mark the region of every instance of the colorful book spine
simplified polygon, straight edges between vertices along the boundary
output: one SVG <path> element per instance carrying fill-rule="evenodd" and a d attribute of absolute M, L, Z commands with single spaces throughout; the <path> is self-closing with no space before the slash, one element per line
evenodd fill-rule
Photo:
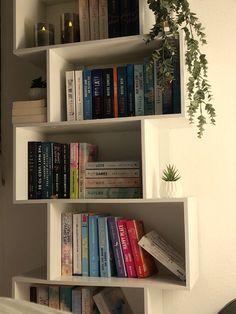
<path fill-rule="evenodd" d="M 37 197 L 37 182 L 35 179 L 37 175 L 37 153 L 38 149 L 37 148 L 38 142 L 28 142 L 28 199 L 36 199 Z"/>
<path fill-rule="evenodd" d="M 72 213 L 65 212 L 67 213 L 62 213 L 61 220 L 61 275 L 64 276 L 72 276 L 73 271 L 72 268 L 73 259 L 72 254 L 73 250 L 72 249 L 72 243 L 73 239 L 72 238 L 73 222 L 72 217 Z"/>
<path fill-rule="evenodd" d="M 37 194 L 36 198 L 39 199 L 43 198 L 42 197 L 42 144 L 43 143 L 39 142 L 37 144 L 37 156 L 36 154 L 37 162 Z"/>
<path fill-rule="evenodd" d="M 82 288 L 80 287 L 76 287 L 72 289 L 72 313 L 75 314 L 83 314 L 82 311 Z"/>
<path fill-rule="evenodd" d="M 144 114 L 147 115 L 153 115 L 155 114 L 154 97 L 154 68 L 153 64 L 150 64 L 150 59 L 148 58 L 144 58 L 144 67 L 143 65 L 144 73 Z"/>
<path fill-rule="evenodd" d="M 53 193 L 52 189 L 53 185 L 53 143 L 51 142 L 42 142 L 42 198 L 44 199 L 48 199 L 52 197 L 52 193 Z"/>
<path fill-rule="evenodd" d="M 128 198 L 126 199 L 133 198 L 141 198 L 142 196 L 142 189 L 140 188 L 89 188 L 91 189 L 86 189 L 86 199 L 117 199 Z"/>
<path fill-rule="evenodd" d="M 118 83 L 117 68 L 115 65 L 113 68 L 113 82 L 114 94 L 113 92 L 114 97 L 113 104 L 113 109 L 115 119 L 117 116 L 118 118 Z"/>
<path fill-rule="evenodd" d="M 118 67 L 117 70 L 118 88 L 118 116 L 120 117 L 124 117 L 128 116 L 127 96 L 127 76 L 126 67 Z"/>
<path fill-rule="evenodd" d="M 137 277 L 135 267 L 131 250 L 126 223 L 126 220 L 124 219 L 118 219 L 117 221 L 118 231 L 119 229 L 120 240 L 123 252 L 126 268 L 127 273 L 129 278 Z"/>
<path fill-rule="evenodd" d="M 134 84 L 134 64 L 128 64 L 127 67 L 127 97 L 128 115 L 130 116 L 134 116 L 135 114 L 135 101 Z"/>
<path fill-rule="evenodd" d="M 103 118 L 112 118 L 114 115 L 114 89 L 113 74 L 113 70 L 112 68 L 108 68 L 103 70 L 104 91 L 104 101 L 103 114 Z"/>
<path fill-rule="evenodd" d="M 120 5 L 119 0 L 108 0 L 108 28 L 109 38 L 120 37 L 121 32 L 120 29 Z"/>
<path fill-rule="evenodd" d="M 76 120 L 75 109 L 75 75 L 74 71 L 66 71 L 66 101 L 67 107 L 66 105 L 67 111 L 67 121 L 74 121 Z"/>
<path fill-rule="evenodd" d="M 140 168 L 140 162 L 138 161 L 113 161 L 109 162 L 109 161 L 107 162 L 88 162 L 86 168 L 87 169 L 118 169 L 123 168 L 121 169 L 134 168 Z"/>
<path fill-rule="evenodd" d="M 135 64 L 134 67 L 134 76 L 135 94 L 135 116 L 140 116 L 144 115 L 144 99 L 143 80 L 143 64 Z"/>
<path fill-rule="evenodd" d="M 37 289 L 37 304 L 46 305 L 47 307 L 49 303 L 48 288 L 47 286 L 38 286 Z"/>
<path fill-rule="evenodd" d="M 91 40 L 95 40 L 100 39 L 99 34 L 99 16 L 98 5 L 98 1 L 96 0 L 89 0 L 89 12 L 90 30 L 90 38 Z"/>
<path fill-rule="evenodd" d="M 94 277 L 99 277 L 100 275 L 99 256 L 99 252 L 98 233 L 98 215 L 89 215 L 89 276 Z"/>
<path fill-rule="evenodd" d="M 102 112 L 103 106 L 103 77 L 102 70 L 100 69 L 94 69 L 96 70 L 92 70 L 92 113 L 93 119 L 98 119 L 102 118 L 103 114 L 103 110 Z"/>
<path fill-rule="evenodd" d="M 83 71 L 81 70 L 76 70 L 75 73 L 75 108 L 76 120 L 83 120 L 83 106 L 84 108 L 83 99 Z"/>
<path fill-rule="evenodd" d="M 57 143 L 53 143 L 53 147 L 52 145 L 53 151 L 53 155 L 52 153 L 53 159 L 53 173 L 52 178 L 53 176 L 52 183 L 53 181 L 52 192 L 52 197 L 55 198 L 59 198 L 59 195 L 61 195 L 61 180 L 60 182 L 62 170 L 61 163 L 61 153 L 62 155 L 61 148 L 61 144 Z"/>
<path fill-rule="evenodd" d="M 99 170 L 86 170 L 85 173 L 86 178 L 90 178 L 109 177 L 140 177 L 140 169 L 103 169 Z"/>
<path fill-rule="evenodd" d="M 92 119 L 92 87 L 91 74 L 91 70 L 87 69 L 86 68 L 83 72 L 84 86 L 84 120 L 88 120 Z"/>
<path fill-rule="evenodd" d="M 52 308 L 60 310 L 58 309 L 60 309 L 59 292 L 59 287 L 57 286 L 50 286 L 48 287 L 49 303 L 49 307 Z"/>
<path fill-rule="evenodd" d="M 89 0 L 79 0 L 79 18 L 80 36 L 80 41 L 86 41 L 90 40 L 90 33 L 89 14 Z"/>
<path fill-rule="evenodd" d="M 159 66 L 157 62 L 155 60 L 154 63 L 154 87 L 155 85 L 154 94 L 155 110 L 155 114 L 158 115 L 163 114 L 163 98 L 162 91 L 160 86 L 159 77 Z"/>
<path fill-rule="evenodd" d="M 79 143 L 70 143 L 70 198 L 73 199 L 77 199 L 79 196 L 78 180 L 79 166 Z"/>
<path fill-rule="evenodd" d="M 73 275 L 82 275 L 82 225 L 81 221 L 82 219 L 82 215 L 78 213 L 74 213 L 76 214 L 73 214 Z"/>
<path fill-rule="evenodd" d="M 104 39 L 108 38 L 108 0 L 99 0 L 99 29 L 100 39 Z"/>
<path fill-rule="evenodd" d="M 180 82 L 181 84 L 180 77 L 180 53 L 179 40 L 178 38 L 175 42 L 176 48 L 176 54 L 174 57 L 174 70 L 173 75 L 174 73 L 174 78 L 172 83 L 173 93 L 173 113 L 181 113 L 181 95 L 180 91 L 181 89 Z"/>
<path fill-rule="evenodd" d="M 61 152 L 62 150 L 61 157 L 61 169 L 62 167 L 61 174 L 62 174 L 61 181 L 61 193 L 60 198 L 70 198 L 70 146 L 67 144 L 62 144 L 61 147 Z"/>
<path fill-rule="evenodd" d="M 85 276 L 89 276 L 89 259 L 88 242 L 88 214 L 86 213 L 82 213 L 82 275 Z"/>
<path fill-rule="evenodd" d="M 86 181 L 86 188 L 97 188 L 102 187 L 106 188 L 107 187 L 114 187 L 112 188 L 119 187 L 128 187 L 126 188 L 133 187 L 141 187 L 141 178 L 87 178 Z"/>
<path fill-rule="evenodd" d="M 72 308 L 72 287 L 68 286 L 61 286 L 60 289 L 60 310 L 67 312 L 71 312 Z"/>
<path fill-rule="evenodd" d="M 124 258 L 122 250 L 120 238 L 118 230 L 117 221 L 117 217 L 108 217 L 107 221 L 108 225 L 109 232 L 111 240 L 114 258 L 116 267 L 117 275 L 119 277 L 127 277 L 127 275 Z"/>

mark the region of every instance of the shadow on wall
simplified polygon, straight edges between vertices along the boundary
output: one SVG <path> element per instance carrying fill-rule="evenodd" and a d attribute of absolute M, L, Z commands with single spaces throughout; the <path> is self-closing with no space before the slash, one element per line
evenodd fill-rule
<path fill-rule="evenodd" d="M 233 300 L 226 304 L 223 308 L 218 314 L 236 314 L 236 299 Z"/>

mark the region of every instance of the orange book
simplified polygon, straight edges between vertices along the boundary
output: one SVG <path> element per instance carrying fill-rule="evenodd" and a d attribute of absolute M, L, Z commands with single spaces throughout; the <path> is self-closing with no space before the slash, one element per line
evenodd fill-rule
<path fill-rule="evenodd" d="M 114 66 L 113 69 L 113 73 L 114 95 L 114 116 L 115 118 L 118 117 L 118 84 L 117 71 L 117 67 Z"/>

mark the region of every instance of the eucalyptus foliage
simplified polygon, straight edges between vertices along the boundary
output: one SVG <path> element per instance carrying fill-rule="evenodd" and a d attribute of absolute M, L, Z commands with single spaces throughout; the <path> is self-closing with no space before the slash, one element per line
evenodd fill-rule
<path fill-rule="evenodd" d="M 172 165 L 170 164 L 165 167 L 167 168 L 163 170 L 162 180 L 167 181 L 176 181 L 180 179 L 181 178 L 178 172 L 178 171 L 174 165 Z"/>
<path fill-rule="evenodd" d="M 179 31 L 181 28 L 184 33 L 184 37 L 186 44 L 185 62 L 187 67 L 188 75 L 187 89 L 188 93 L 189 105 L 187 110 L 190 123 L 194 122 L 197 117 L 198 137 L 201 138 L 204 131 L 204 127 L 207 122 L 207 117 L 212 124 L 215 124 L 215 110 L 212 104 L 212 97 L 211 86 L 208 80 L 208 62 L 205 55 L 200 50 L 200 45 L 207 44 L 203 26 L 199 21 L 195 13 L 191 12 L 188 1 L 186 0 L 147 0 L 149 7 L 154 13 L 156 17 L 156 21 L 149 33 L 147 43 L 153 40 L 157 37 L 161 39 L 161 45 L 152 53 L 151 62 L 156 60 L 159 71 L 159 82 L 160 88 L 164 91 L 170 81 L 174 79 L 173 73 L 174 69 L 174 64 L 176 57 L 176 47 L 173 39 L 178 39 Z"/>

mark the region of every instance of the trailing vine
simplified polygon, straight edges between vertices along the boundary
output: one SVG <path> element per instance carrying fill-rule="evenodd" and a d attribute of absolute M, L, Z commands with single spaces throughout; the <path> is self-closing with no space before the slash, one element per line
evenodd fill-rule
<path fill-rule="evenodd" d="M 186 0 L 147 0 L 149 7 L 154 13 L 156 17 L 156 21 L 151 30 L 146 41 L 147 43 L 153 40 L 157 37 L 161 39 L 161 45 L 153 53 L 151 57 L 151 64 L 156 60 L 159 71 L 159 77 L 158 84 L 163 92 L 166 88 L 168 83 L 174 79 L 174 64 L 176 57 L 176 50 L 175 39 L 178 39 L 180 29 L 184 30 L 184 37 L 186 44 L 185 62 L 189 76 L 188 77 L 187 88 L 189 103 L 187 111 L 190 123 L 194 123 L 197 118 L 198 137 L 201 138 L 204 131 L 204 127 L 207 122 L 206 114 L 211 124 L 215 124 L 215 110 L 212 104 L 212 97 L 211 86 L 208 80 L 208 62 L 205 54 L 201 53 L 200 46 L 207 44 L 203 26 L 199 21 L 195 13 L 191 12 L 188 1 Z"/>

